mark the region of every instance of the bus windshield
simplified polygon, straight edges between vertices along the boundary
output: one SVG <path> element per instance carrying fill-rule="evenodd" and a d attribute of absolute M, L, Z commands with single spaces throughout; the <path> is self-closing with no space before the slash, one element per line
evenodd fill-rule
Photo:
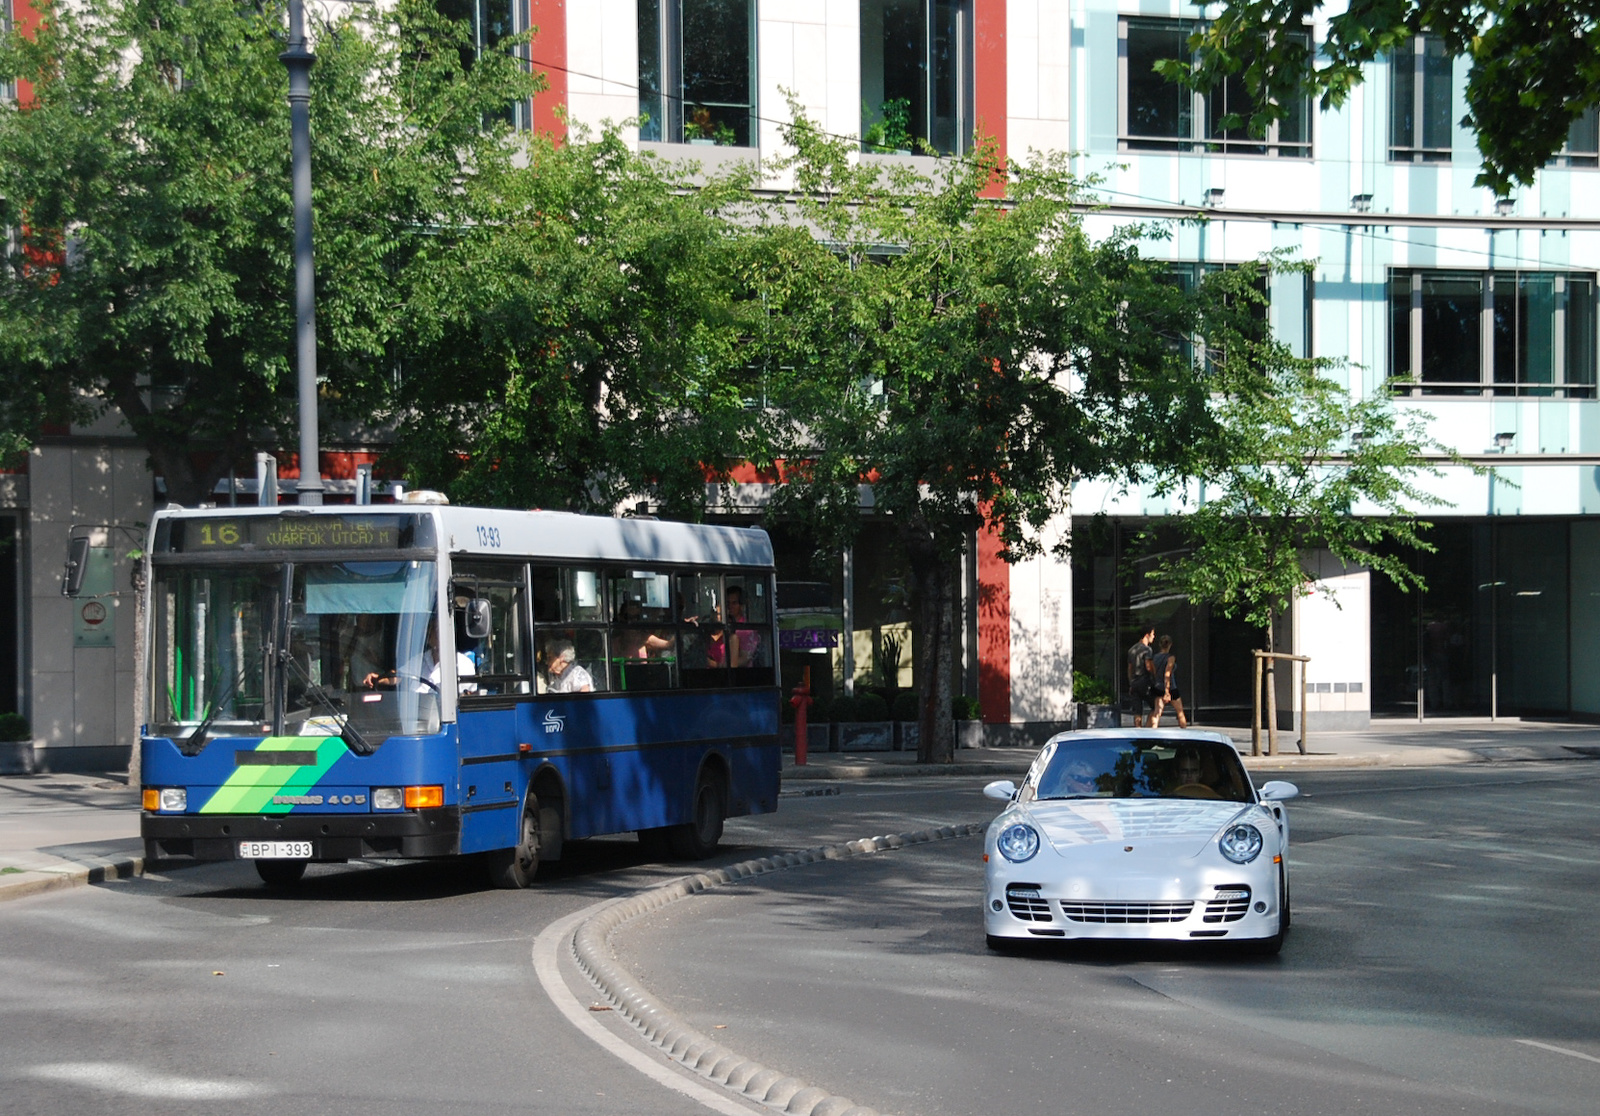
<path fill-rule="evenodd" d="M 153 651 L 152 730 L 176 739 L 277 734 L 332 737 L 353 728 L 352 739 L 380 743 L 385 736 L 437 732 L 440 722 L 438 636 L 433 618 L 437 587 L 434 562 L 393 559 L 389 561 L 311 562 L 234 567 L 158 567 L 152 599 Z"/>

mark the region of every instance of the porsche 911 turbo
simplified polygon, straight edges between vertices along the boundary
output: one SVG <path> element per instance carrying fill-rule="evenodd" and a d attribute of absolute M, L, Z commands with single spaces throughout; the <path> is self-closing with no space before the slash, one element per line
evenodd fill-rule
<path fill-rule="evenodd" d="M 1188 730 L 1105 730 L 1058 733 L 1040 751 L 1020 787 L 1006 780 L 988 784 L 984 794 L 1009 803 L 986 831 L 985 929 L 989 946 L 999 951 L 1023 942 L 1094 939 L 1240 942 L 1253 952 L 1278 953 L 1292 918 L 1286 858 L 1290 831 L 1282 802 L 1299 794 L 1294 784 L 1274 780 L 1255 788 L 1230 739 L 1217 733 Z"/>

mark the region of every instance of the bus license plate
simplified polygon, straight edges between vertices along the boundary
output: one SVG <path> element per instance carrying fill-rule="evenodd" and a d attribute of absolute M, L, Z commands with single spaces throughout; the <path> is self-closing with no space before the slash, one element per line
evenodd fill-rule
<path fill-rule="evenodd" d="M 239 859 L 310 859 L 313 854 L 312 842 L 307 841 L 240 841 L 239 846 Z"/>

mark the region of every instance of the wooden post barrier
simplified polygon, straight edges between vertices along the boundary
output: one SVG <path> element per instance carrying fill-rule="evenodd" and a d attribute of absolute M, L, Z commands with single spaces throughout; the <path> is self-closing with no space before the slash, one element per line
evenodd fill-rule
<path fill-rule="evenodd" d="M 1300 726 L 1297 746 L 1300 754 L 1307 754 L 1306 664 L 1311 661 L 1308 656 L 1252 650 L 1254 665 L 1254 678 L 1252 708 L 1252 756 L 1262 755 L 1260 741 L 1262 718 L 1262 685 L 1266 660 L 1281 660 L 1300 663 Z M 1268 755 L 1278 755 L 1275 681 L 1267 695 L 1267 711 Z"/>

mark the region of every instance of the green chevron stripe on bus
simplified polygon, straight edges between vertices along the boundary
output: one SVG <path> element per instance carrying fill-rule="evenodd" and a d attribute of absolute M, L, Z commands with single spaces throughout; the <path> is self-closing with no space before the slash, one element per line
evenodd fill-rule
<path fill-rule="evenodd" d="M 306 751 L 315 748 L 316 763 L 303 765 L 248 765 L 238 767 L 233 774 L 200 809 L 201 814 L 228 814 L 287 813 L 293 809 L 293 805 L 272 803 L 275 796 L 302 794 L 310 790 L 339 758 L 349 752 L 341 737 L 312 737 L 278 736 L 265 738 L 255 751 Z"/>

